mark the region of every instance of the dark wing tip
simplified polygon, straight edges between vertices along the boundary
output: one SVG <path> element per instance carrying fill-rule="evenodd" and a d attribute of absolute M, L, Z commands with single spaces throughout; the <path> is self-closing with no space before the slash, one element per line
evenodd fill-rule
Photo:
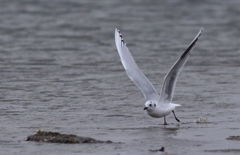
<path fill-rule="evenodd" d="M 116 28 L 117 33 L 118 32 L 120 39 L 121 37 L 121 42 L 124 43 L 126 42 L 123 40 L 122 34 L 121 34 L 119 29 Z"/>
<path fill-rule="evenodd" d="M 190 51 L 191 53 L 191 51 L 197 42 L 199 37 L 200 37 L 201 34 L 203 30 L 203 29 L 202 27 L 198 33 L 189 46 L 186 51 L 182 54 L 181 59 L 183 59 Z"/>
<path fill-rule="evenodd" d="M 192 42 L 192 43 L 196 41 L 194 40 L 198 40 L 198 39 L 202 33 L 203 29 L 204 30 L 203 26 L 199 31 L 197 35 Z"/>

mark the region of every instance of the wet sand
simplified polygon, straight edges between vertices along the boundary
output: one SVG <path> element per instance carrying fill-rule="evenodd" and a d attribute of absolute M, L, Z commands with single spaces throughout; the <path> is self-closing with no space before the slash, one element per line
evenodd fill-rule
<path fill-rule="evenodd" d="M 240 99 L 239 94 L 240 56 L 239 39 L 240 35 L 239 10 L 239 0 L 221 1 L 214 0 L 206 1 L 132 1 L 124 2 L 119 0 L 115 1 L 102 0 L 84 1 L 72 0 L 66 1 L 62 0 L 58 1 L 12 0 L 14 1 L 1 1 L 0 10 L 0 115 L 0 154 L 17 155 L 33 154 L 37 155 L 49 153 L 53 155 L 66 154 L 84 154 L 113 155 L 136 154 L 141 155 L 156 154 L 148 150 L 158 150 L 164 147 L 164 152 L 158 151 L 159 154 L 192 154 L 196 155 L 207 154 L 239 154 L 239 141 L 226 139 L 232 136 L 240 136 Z M 178 79 L 173 102 L 183 105 L 174 111 L 182 123 L 177 123 L 172 114 L 167 117 L 168 126 L 163 126 L 163 119 L 154 119 L 147 115 L 143 109 L 145 101 L 140 91 L 127 76 L 120 62 L 114 41 L 114 29 L 119 28 L 123 34 L 126 42 L 139 67 L 159 92 L 165 75 L 173 64 L 187 47 L 201 27 L 205 27 L 203 33 Z M 122 142 L 109 144 L 79 144 L 75 145 L 25 141 L 26 137 L 41 128 L 51 131 L 88 137 L 103 141 Z M 200 117 L 207 118 L 207 123 L 196 123 Z"/>

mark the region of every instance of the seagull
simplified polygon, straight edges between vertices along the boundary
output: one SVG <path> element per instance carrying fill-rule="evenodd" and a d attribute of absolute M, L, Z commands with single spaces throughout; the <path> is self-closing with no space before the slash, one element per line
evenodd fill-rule
<path fill-rule="evenodd" d="M 125 70 L 130 79 L 136 84 L 143 94 L 146 100 L 144 109 L 142 109 L 148 111 L 147 112 L 151 117 L 158 118 L 164 117 L 164 124 L 162 125 L 167 125 L 166 118 L 166 116 L 172 112 L 176 120 L 176 121 L 181 122 L 180 121 L 176 116 L 174 111 L 175 107 L 180 106 L 182 106 L 180 104 L 176 104 L 172 103 L 172 99 L 173 97 L 174 91 L 178 76 L 181 70 L 187 61 L 191 52 L 194 48 L 195 45 L 203 30 L 203 28 L 202 27 L 196 36 L 185 51 L 180 57 L 174 64 L 171 68 L 167 74 L 164 79 L 164 81 L 160 95 L 157 93 L 155 89 L 151 83 L 138 67 L 133 58 L 124 40 L 123 39 L 122 35 L 118 29 L 115 29 L 115 42 L 120 59 Z"/>

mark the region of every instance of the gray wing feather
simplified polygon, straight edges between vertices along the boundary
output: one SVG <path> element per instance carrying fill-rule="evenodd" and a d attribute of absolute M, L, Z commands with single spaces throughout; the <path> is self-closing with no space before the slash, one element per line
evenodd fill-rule
<path fill-rule="evenodd" d="M 194 46 L 198 40 L 198 39 L 202 32 L 203 28 L 201 28 L 199 32 L 193 40 L 189 46 L 186 50 L 181 56 L 175 63 L 171 68 L 166 76 L 165 75 L 164 82 L 161 93 L 159 103 L 171 103 L 173 97 L 174 91 L 178 76 L 181 70 L 187 61 L 189 57 L 189 55 L 194 48 Z"/>
<path fill-rule="evenodd" d="M 152 84 L 150 82 L 146 77 L 141 71 L 138 67 L 134 60 L 121 35 L 119 30 L 115 29 L 115 41 L 118 53 L 119 53 L 120 59 L 124 68 L 125 68 L 126 72 L 129 77 L 139 88 L 142 92 L 146 100 L 159 100 L 159 96 L 156 91 Z"/>

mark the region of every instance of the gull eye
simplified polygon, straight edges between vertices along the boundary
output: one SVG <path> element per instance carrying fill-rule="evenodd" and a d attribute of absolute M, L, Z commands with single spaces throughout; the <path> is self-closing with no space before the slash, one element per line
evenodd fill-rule
<path fill-rule="evenodd" d="M 152 104 L 148 105 L 151 107 L 152 107 Z"/>

